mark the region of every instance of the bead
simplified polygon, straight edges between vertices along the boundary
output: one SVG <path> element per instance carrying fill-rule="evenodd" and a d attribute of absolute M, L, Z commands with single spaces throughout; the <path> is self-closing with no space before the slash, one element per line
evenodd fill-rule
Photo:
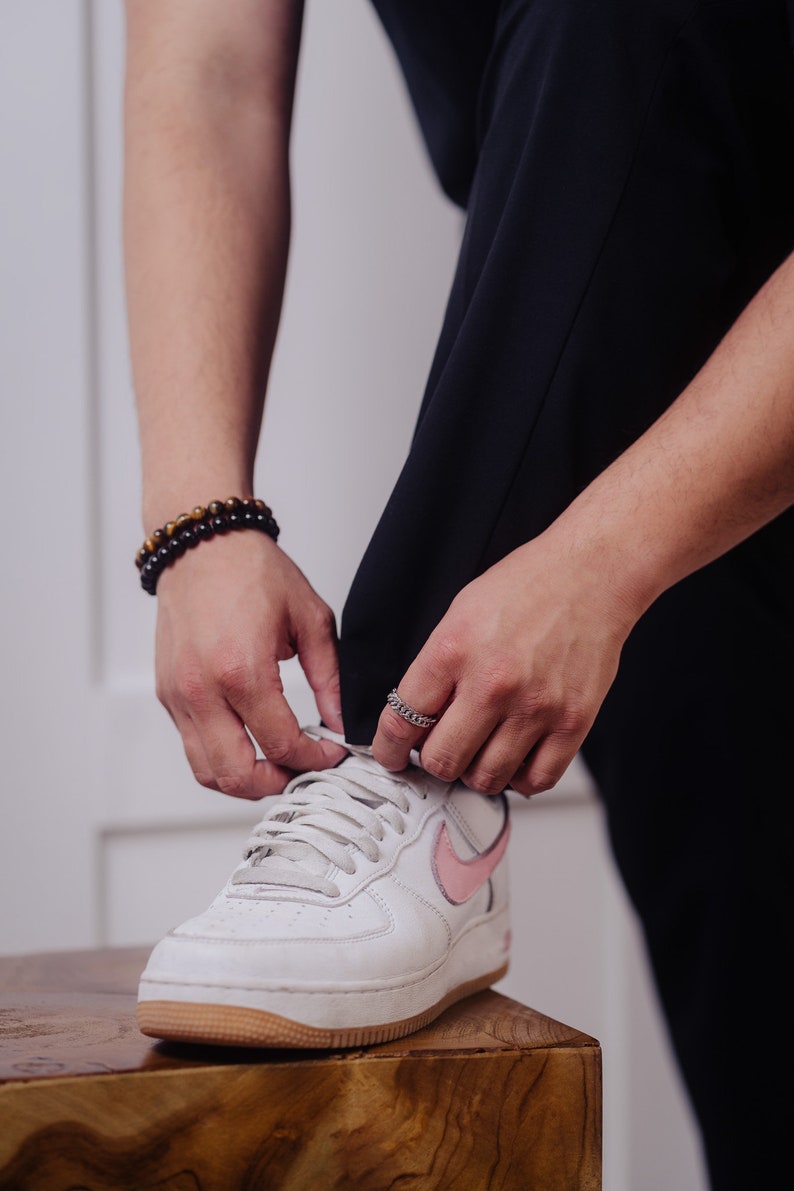
<path fill-rule="evenodd" d="M 182 513 L 176 520 L 176 528 L 181 531 L 192 524 L 192 517 L 186 513 Z"/>
<path fill-rule="evenodd" d="M 206 514 L 206 509 L 200 505 L 193 508 L 190 515 L 194 522 L 202 520 Z"/>
<path fill-rule="evenodd" d="M 246 509 L 242 514 L 242 522 L 244 528 L 253 528 L 257 527 L 257 515 L 255 511 L 251 509 Z"/>
<path fill-rule="evenodd" d="M 239 529 L 244 527 L 242 514 L 233 510 L 232 512 L 227 513 L 226 517 L 229 528 L 234 529 Z"/>
<path fill-rule="evenodd" d="M 169 548 L 174 559 L 184 554 L 187 547 L 186 543 L 183 540 L 183 534 L 175 535 L 170 541 Z"/>
<path fill-rule="evenodd" d="M 180 539 L 186 548 L 190 548 L 194 546 L 198 543 L 199 539 L 194 529 L 190 528 L 181 531 Z"/>
<path fill-rule="evenodd" d="M 203 520 L 196 523 L 195 528 L 196 533 L 200 539 L 207 540 L 213 536 L 214 532 L 212 525 L 205 520 Z"/>
<path fill-rule="evenodd" d="M 169 565 L 173 560 L 171 552 L 168 545 L 162 545 L 157 552 L 156 557 L 163 566 Z"/>
<path fill-rule="evenodd" d="M 212 517 L 216 517 L 224 511 L 224 502 L 217 500 L 213 500 L 208 504 L 207 508 Z"/>
<path fill-rule="evenodd" d="M 163 529 L 156 529 L 151 535 L 151 539 L 155 546 L 159 547 L 166 543 L 166 535 Z"/>
<path fill-rule="evenodd" d="M 164 532 L 167 537 L 171 538 L 177 527 L 176 525 L 176 521 L 170 521 L 165 524 L 164 528 Z"/>
<path fill-rule="evenodd" d="M 151 555 L 155 553 L 156 548 L 151 536 L 145 540 L 143 544 L 143 548 L 147 553 Z"/>
<path fill-rule="evenodd" d="M 217 515 L 212 520 L 212 527 L 214 532 L 222 534 L 226 532 L 229 528 L 227 516 L 223 515 Z"/>
<path fill-rule="evenodd" d="M 259 528 L 273 538 L 274 541 L 277 541 L 279 534 L 279 530 L 272 516 L 263 513 L 259 519 Z"/>
<path fill-rule="evenodd" d="M 227 512 L 233 512 L 237 510 L 240 503 L 238 498 L 233 496 L 226 499 L 224 503 Z"/>

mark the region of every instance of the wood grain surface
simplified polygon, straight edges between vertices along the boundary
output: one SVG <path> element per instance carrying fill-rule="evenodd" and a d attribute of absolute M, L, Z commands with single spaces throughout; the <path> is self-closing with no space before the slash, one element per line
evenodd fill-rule
<path fill-rule="evenodd" d="M 372 1047 L 342 1051 L 265 1051 L 156 1044 L 139 1033 L 135 1024 L 135 989 L 149 949 L 123 949 L 0 959 L 0 1191 L 271 1191 L 433 1191 L 442 1189 L 524 1191 L 598 1191 L 601 1186 L 601 1052 L 595 1039 L 490 990 L 447 1010 L 434 1024 L 404 1039 Z"/>

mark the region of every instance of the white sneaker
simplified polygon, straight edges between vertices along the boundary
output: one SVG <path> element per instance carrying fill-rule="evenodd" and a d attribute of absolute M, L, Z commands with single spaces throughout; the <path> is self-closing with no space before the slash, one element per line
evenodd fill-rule
<path fill-rule="evenodd" d="M 509 831 L 507 798 L 478 795 L 459 783 L 445 784 L 415 767 L 390 775 L 364 750 L 351 748 L 351 755 L 334 769 L 300 775 L 277 797 L 268 800 L 266 813 L 248 841 L 242 862 L 208 910 L 169 933 L 153 950 L 139 987 L 138 1024 L 144 1034 L 163 1039 L 261 1047 L 347 1047 L 391 1040 L 423 1027 L 452 1003 L 499 980 L 507 971 L 509 952 L 508 883 L 505 853 Z M 312 734 L 341 738 L 313 727 Z"/>

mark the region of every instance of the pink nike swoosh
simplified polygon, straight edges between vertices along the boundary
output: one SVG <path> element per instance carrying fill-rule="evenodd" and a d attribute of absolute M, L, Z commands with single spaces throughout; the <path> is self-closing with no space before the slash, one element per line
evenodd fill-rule
<path fill-rule="evenodd" d="M 489 849 L 466 860 L 461 859 L 454 850 L 445 823 L 441 827 L 438 834 L 433 859 L 433 871 L 442 894 L 453 904 L 462 904 L 470 898 L 488 881 L 504 854 L 510 833 L 510 819 L 506 819 L 501 833 Z"/>

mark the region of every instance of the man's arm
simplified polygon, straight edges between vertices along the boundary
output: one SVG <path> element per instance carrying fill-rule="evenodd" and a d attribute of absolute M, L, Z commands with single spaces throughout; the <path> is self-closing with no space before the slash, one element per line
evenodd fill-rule
<path fill-rule="evenodd" d="M 302 15 L 301 0 L 234 0 L 126 0 L 124 241 L 129 338 L 142 453 L 144 534 L 207 500 L 253 493 L 253 473 L 269 367 L 280 315 L 290 233 L 289 136 Z M 277 662 L 297 652 L 327 724 L 341 731 L 334 616 L 277 544 L 259 533 L 219 536 L 186 555 L 158 583 L 157 692 L 178 725 L 191 766 L 202 785 L 253 798 L 282 788 L 293 770 L 321 767 L 340 759 L 336 746 L 303 736 L 283 697 Z M 257 762 L 246 724 L 269 759 Z"/>
<path fill-rule="evenodd" d="M 518 549 L 461 591 L 398 687 L 403 700 L 426 712 L 447 708 L 421 749 L 423 766 L 447 780 L 460 777 L 476 789 L 494 793 L 508 784 L 527 795 L 550 788 L 559 780 L 589 730 L 617 670 L 621 648 L 634 624 L 664 590 L 735 546 L 794 503 L 794 255 L 786 260 L 758 293 L 698 375 L 665 414 L 578 497 L 546 532 Z M 389 769 L 401 769 L 423 735 L 386 707 L 380 720 L 373 753 Z"/>

